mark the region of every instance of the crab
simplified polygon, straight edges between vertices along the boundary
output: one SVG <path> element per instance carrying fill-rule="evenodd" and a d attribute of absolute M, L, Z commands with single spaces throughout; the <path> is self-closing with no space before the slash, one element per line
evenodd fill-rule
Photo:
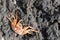
<path fill-rule="evenodd" d="M 17 20 L 19 18 L 17 17 L 17 12 L 15 16 L 14 15 L 12 15 L 13 13 L 11 12 L 11 14 L 7 18 L 10 21 L 11 27 L 12 29 L 16 34 L 19 34 L 19 35 L 24 35 L 28 33 L 28 34 L 32 34 L 33 32 L 39 32 L 31 26 L 25 26 L 23 27 L 23 26 L 21 22 L 22 20 L 19 20 L 19 21 Z M 11 15 L 11 17 L 9 17 Z M 13 18 L 13 20 L 12 19 Z M 11 18 L 12 17 L 12 18 Z"/>

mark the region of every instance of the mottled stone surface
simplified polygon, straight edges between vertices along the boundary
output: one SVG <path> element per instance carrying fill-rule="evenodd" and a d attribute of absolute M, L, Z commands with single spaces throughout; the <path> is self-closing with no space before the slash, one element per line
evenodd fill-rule
<path fill-rule="evenodd" d="M 0 40 L 60 40 L 60 0 L 0 0 L 0 31 L 1 29 L 0 34 Z M 8 12 L 13 12 L 14 16 L 16 13 L 15 12 L 18 8 L 19 13 L 18 14 L 19 19 L 20 19 L 24 20 L 21 22 L 23 26 L 25 26 L 29 25 L 33 27 L 34 28 L 39 30 L 39 33 L 34 33 L 31 35 L 27 34 L 23 36 L 21 35 L 19 35 L 15 36 L 15 32 L 11 29 L 11 24 L 10 26 L 9 22 L 6 17 L 9 15 L 7 14 L 11 14 Z"/>

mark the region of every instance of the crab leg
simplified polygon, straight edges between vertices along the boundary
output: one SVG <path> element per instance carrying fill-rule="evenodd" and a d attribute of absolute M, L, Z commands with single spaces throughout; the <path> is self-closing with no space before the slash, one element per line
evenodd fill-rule
<path fill-rule="evenodd" d="M 34 32 L 39 32 L 33 29 L 29 29 L 27 30 L 23 30 L 22 35 L 24 35 L 28 33 L 28 34 L 32 34 Z"/>
<path fill-rule="evenodd" d="M 17 16 L 18 10 L 16 13 L 16 20 L 18 18 L 18 14 Z"/>
<path fill-rule="evenodd" d="M 14 15 L 11 13 L 10 15 L 15 19 Z"/>
<path fill-rule="evenodd" d="M 11 19 L 7 17 L 7 18 L 12 24 L 12 20 Z"/>
<path fill-rule="evenodd" d="M 15 19 L 14 15 L 11 16 Z"/>
<path fill-rule="evenodd" d="M 34 28 L 29 26 L 27 27 L 26 27 L 23 29 L 25 32 L 26 33 L 32 34 L 32 32 L 39 32 L 37 30 L 33 29 Z M 32 29 L 27 29 L 30 28 Z"/>
<path fill-rule="evenodd" d="M 30 29 L 31 32 L 38 32 L 38 31 L 34 29 Z"/>
<path fill-rule="evenodd" d="M 34 27 L 29 26 L 28 27 L 24 27 L 24 30 L 28 30 L 26 29 L 30 28 L 32 29 Z"/>
<path fill-rule="evenodd" d="M 22 35 L 28 34 L 26 33 L 32 34 L 32 32 L 28 32 L 31 30 L 23 30 Z"/>

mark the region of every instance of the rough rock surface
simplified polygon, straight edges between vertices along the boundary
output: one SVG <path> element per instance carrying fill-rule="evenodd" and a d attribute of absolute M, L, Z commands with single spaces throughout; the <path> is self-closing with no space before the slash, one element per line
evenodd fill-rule
<path fill-rule="evenodd" d="M 0 0 L 0 31 L 1 29 L 0 34 L 0 40 L 60 40 L 60 0 Z M 33 27 L 38 29 L 39 31 L 39 33 L 34 33 L 31 35 L 27 34 L 23 36 L 19 35 L 15 36 L 15 32 L 12 30 L 10 25 L 9 22 L 6 17 L 8 16 L 9 12 L 11 12 L 11 10 L 14 14 L 15 16 L 15 12 L 18 8 L 19 13 L 17 14 L 19 14 L 18 17 L 23 20 L 22 22 L 23 26 L 29 25 L 33 26 Z"/>

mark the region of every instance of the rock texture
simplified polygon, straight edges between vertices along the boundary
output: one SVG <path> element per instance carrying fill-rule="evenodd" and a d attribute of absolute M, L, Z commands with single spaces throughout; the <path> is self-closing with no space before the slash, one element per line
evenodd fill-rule
<path fill-rule="evenodd" d="M 0 40 L 60 40 L 60 0 L 0 0 L 0 31 L 1 29 L 0 34 Z M 15 32 L 12 30 L 10 25 L 9 22 L 6 17 L 8 16 L 9 12 L 13 12 L 14 16 L 17 9 L 19 11 L 18 15 L 19 19 L 20 19 L 24 20 L 22 22 L 23 26 L 30 25 L 35 28 L 39 30 L 39 33 L 34 33 L 31 35 L 27 34 L 23 36 L 19 35 L 15 36 Z"/>

